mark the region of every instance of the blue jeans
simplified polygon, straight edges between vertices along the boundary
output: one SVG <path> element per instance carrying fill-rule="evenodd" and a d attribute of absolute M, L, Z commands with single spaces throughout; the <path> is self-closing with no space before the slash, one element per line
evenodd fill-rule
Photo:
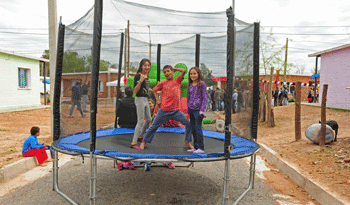
<path fill-rule="evenodd" d="M 239 102 L 237 104 L 237 112 L 240 112 L 241 110 L 241 104 L 243 103 Z"/>
<path fill-rule="evenodd" d="M 190 116 L 191 133 L 192 133 L 194 141 L 193 144 L 195 149 L 199 149 L 204 150 L 203 136 L 203 132 L 201 127 L 202 125 L 202 118 L 199 114 L 199 110 L 193 110 L 188 108 L 188 113 Z"/>
<path fill-rule="evenodd" d="M 82 107 L 83 111 L 86 111 L 87 101 L 87 95 L 82 95 L 83 99 L 83 103 Z"/>
<path fill-rule="evenodd" d="M 215 103 L 216 111 L 221 111 L 222 110 L 221 101 L 219 100 L 215 100 Z"/>
<path fill-rule="evenodd" d="M 186 117 L 180 110 L 170 111 L 165 111 L 159 110 L 153 122 L 147 131 L 144 137 L 143 141 L 147 143 L 151 143 L 155 134 L 157 129 L 165 122 L 172 119 L 173 120 L 179 121 L 181 123 L 186 126 L 186 136 L 185 140 L 189 142 L 191 142 L 192 141 L 190 129 L 191 129 L 190 123 L 186 118 Z"/>

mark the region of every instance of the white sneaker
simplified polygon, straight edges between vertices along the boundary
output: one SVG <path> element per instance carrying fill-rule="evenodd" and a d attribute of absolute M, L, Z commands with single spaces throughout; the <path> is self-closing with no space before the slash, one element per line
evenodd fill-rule
<path fill-rule="evenodd" d="M 200 154 L 204 154 L 204 150 L 198 149 L 192 153 Z"/>

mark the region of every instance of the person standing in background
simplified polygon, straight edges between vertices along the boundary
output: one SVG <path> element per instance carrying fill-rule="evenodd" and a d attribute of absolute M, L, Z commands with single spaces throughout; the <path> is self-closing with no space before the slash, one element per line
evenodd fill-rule
<path fill-rule="evenodd" d="M 90 84 L 89 82 L 88 85 L 86 80 L 85 82 L 82 86 L 82 91 L 83 103 L 83 107 L 82 105 L 83 112 L 89 112 L 86 110 L 88 95 Z"/>

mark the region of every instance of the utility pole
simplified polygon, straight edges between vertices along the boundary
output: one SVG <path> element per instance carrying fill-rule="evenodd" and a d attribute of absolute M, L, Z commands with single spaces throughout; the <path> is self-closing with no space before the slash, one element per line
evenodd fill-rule
<path fill-rule="evenodd" d="M 151 36 L 150 29 L 150 25 L 148 25 L 149 31 L 149 59 L 151 63 Z"/>
<path fill-rule="evenodd" d="M 127 34 L 128 36 L 127 27 L 125 30 L 125 38 L 124 43 L 125 41 L 124 46 L 124 75 L 126 78 L 127 68 L 127 62 L 126 64 L 127 58 L 127 54 L 126 56 L 127 48 Z"/>
<path fill-rule="evenodd" d="M 56 0 L 48 0 L 48 14 L 49 34 L 49 50 L 50 70 L 50 82 L 51 80 L 50 87 L 50 91 L 54 91 L 56 63 L 57 47 L 57 35 L 58 31 L 57 16 L 57 4 Z M 54 122 L 53 117 L 53 103 L 50 104 L 51 110 L 51 135 L 53 136 L 54 132 L 53 127 L 54 127 L 53 122 Z M 54 92 L 50 92 L 50 96 L 51 102 L 54 102 Z"/>
<path fill-rule="evenodd" d="M 285 56 L 284 71 L 284 82 L 286 82 L 286 78 L 287 66 L 287 61 L 288 47 L 288 38 L 286 38 L 286 45 Z"/>
<path fill-rule="evenodd" d="M 128 51 L 127 55 L 128 53 L 127 62 L 127 76 L 125 73 L 124 76 L 125 74 L 127 79 L 129 77 L 130 67 L 130 24 L 128 19 L 127 24 L 128 36 L 127 34 L 128 42 L 127 40 L 128 44 Z"/>

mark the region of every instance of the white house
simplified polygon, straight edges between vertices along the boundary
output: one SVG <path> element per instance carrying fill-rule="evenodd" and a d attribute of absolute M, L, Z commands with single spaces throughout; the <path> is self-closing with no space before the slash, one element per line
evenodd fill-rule
<path fill-rule="evenodd" d="M 5 109 L 21 107 L 26 107 L 37 106 L 41 105 L 40 98 L 40 63 L 43 62 L 49 62 L 49 60 L 41 58 L 32 57 L 21 55 L 6 51 L 0 50 L 0 94 L 1 98 L 0 103 L 0 109 Z"/>

